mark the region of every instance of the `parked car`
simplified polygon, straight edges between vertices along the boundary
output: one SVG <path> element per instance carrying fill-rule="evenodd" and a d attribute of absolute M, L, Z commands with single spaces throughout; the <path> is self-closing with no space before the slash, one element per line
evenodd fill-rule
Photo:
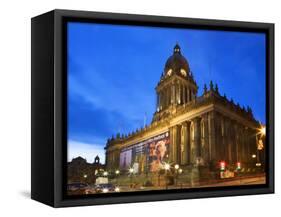
<path fill-rule="evenodd" d="M 95 193 L 95 189 L 88 185 L 89 184 L 83 183 L 72 183 L 67 185 L 67 190 L 69 195 L 76 195 L 91 194 Z"/>
<path fill-rule="evenodd" d="M 112 184 L 108 184 L 110 183 L 106 184 L 99 184 L 95 185 L 95 187 L 94 188 L 96 193 L 103 193 L 116 192 L 120 192 L 120 188 L 119 187 Z"/>

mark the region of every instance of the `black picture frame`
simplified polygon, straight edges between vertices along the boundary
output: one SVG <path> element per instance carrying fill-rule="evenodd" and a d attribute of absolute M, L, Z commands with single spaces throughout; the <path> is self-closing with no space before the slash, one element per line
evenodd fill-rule
<path fill-rule="evenodd" d="M 32 117 L 31 170 L 32 174 L 31 181 L 31 198 L 54 207 L 65 207 L 72 206 L 140 202 L 197 198 L 231 196 L 274 193 L 274 24 L 266 23 L 198 19 L 171 17 L 123 14 L 79 11 L 63 10 L 54 10 L 31 19 L 31 58 L 32 100 L 31 109 Z M 266 184 L 254 186 L 217 187 L 167 191 L 147 192 L 138 193 L 134 192 L 93 196 L 69 197 L 65 196 L 66 178 L 66 152 L 67 120 L 66 115 L 67 105 L 66 90 L 67 86 L 66 77 L 66 22 L 74 20 L 84 22 L 99 22 L 103 23 L 154 26 L 166 26 L 179 28 L 212 29 L 229 31 L 228 30 L 255 32 L 264 32 L 266 36 L 266 114 L 267 121 L 266 132 L 267 147 L 266 151 L 267 171 Z"/>

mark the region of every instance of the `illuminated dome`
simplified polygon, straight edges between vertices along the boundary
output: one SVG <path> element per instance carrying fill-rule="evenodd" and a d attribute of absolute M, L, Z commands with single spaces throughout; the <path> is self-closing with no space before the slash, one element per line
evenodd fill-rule
<path fill-rule="evenodd" d="M 179 45 L 177 43 L 174 48 L 174 52 L 172 56 L 170 56 L 166 62 L 164 70 L 164 75 L 167 76 L 165 75 L 177 74 L 185 76 L 190 75 L 190 70 L 189 65 L 187 61 L 183 55 L 181 53 L 181 49 Z"/>

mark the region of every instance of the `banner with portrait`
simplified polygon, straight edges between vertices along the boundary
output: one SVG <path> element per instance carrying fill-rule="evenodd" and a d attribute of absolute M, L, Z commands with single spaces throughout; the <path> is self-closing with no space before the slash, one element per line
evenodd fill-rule
<path fill-rule="evenodd" d="M 134 167 L 134 172 L 136 173 L 151 172 L 155 172 L 162 168 L 164 162 L 168 162 L 169 150 L 170 140 L 169 136 L 169 132 L 166 132 L 153 137 L 136 144 L 132 145 L 121 150 L 120 157 L 120 169 L 123 170 L 131 168 L 135 165 L 139 165 Z"/>

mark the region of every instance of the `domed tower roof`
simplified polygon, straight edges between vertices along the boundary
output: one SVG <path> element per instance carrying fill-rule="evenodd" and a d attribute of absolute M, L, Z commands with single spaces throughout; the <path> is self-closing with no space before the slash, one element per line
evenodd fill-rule
<path fill-rule="evenodd" d="M 172 56 L 170 56 L 166 62 L 164 70 L 164 76 L 174 74 L 178 74 L 180 75 L 183 70 L 186 72 L 186 75 L 190 75 L 190 70 L 188 62 L 185 58 L 181 53 L 181 49 L 179 45 L 177 43 L 174 48 L 174 51 Z"/>

